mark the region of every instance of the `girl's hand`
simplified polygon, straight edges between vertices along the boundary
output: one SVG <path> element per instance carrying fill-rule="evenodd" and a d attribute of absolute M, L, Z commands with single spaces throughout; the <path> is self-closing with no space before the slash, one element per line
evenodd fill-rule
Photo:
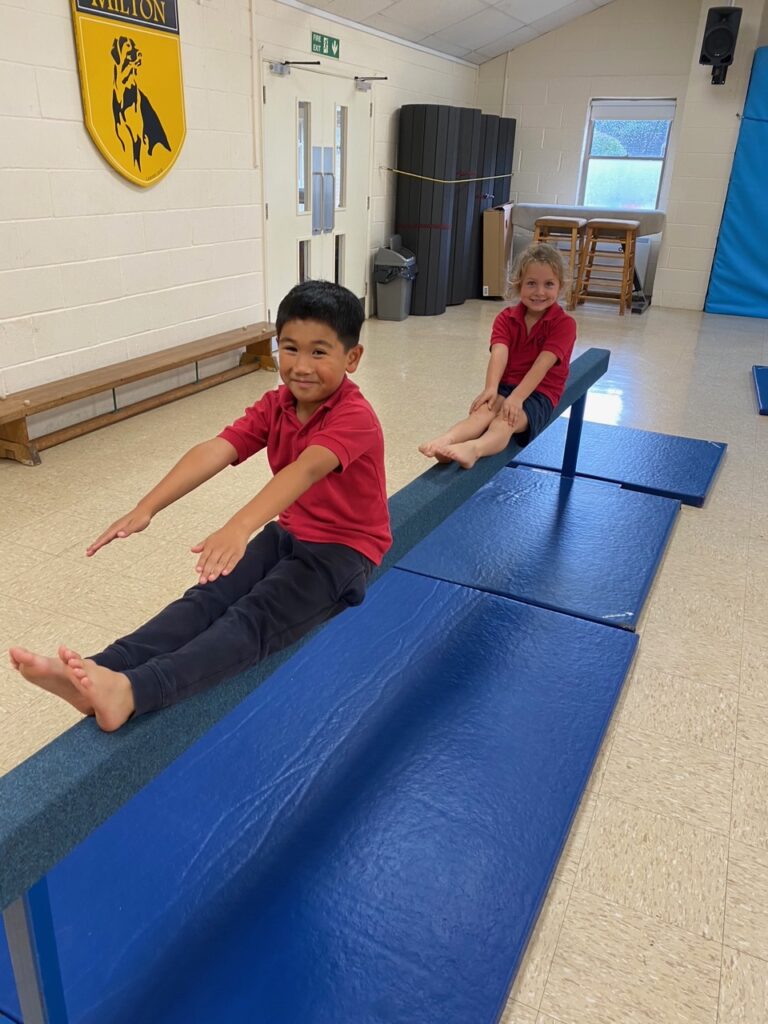
<path fill-rule="evenodd" d="M 220 576 L 227 576 L 242 558 L 246 548 L 249 536 L 242 528 L 228 524 L 191 548 L 191 552 L 199 554 L 195 568 L 199 578 L 198 582 L 202 584 L 216 580 Z"/>
<path fill-rule="evenodd" d="M 131 512 L 123 516 L 112 524 L 93 542 L 86 548 L 86 555 L 90 557 L 101 548 L 115 539 L 122 539 L 144 530 L 150 524 L 152 516 L 146 511 L 138 507 Z"/>
<path fill-rule="evenodd" d="M 486 387 L 482 393 L 475 398 L 470 407 L 470 415 L 479 410 L 485 405 L 492 410 L 499 393 L 495 389 Z"/>
<path fill-rule="evenodd" d="M 501 417 L 513 430 L 522 423 L 522 418 L 524 414 L 522 401 L 513 392 L 504 400 L 501 410 Z"/>

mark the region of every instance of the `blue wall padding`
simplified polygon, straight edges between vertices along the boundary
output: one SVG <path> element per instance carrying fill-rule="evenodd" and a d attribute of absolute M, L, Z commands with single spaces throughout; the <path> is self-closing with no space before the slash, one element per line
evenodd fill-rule
<path fill-rule="evenodd" d="M 624 427 L 585 422 L 582 431 L 577 464 L 577 475 L 617 483 L 626 488 L 676 499 L 685 504 L 699 507 L 703 505 L 726 450 L 728 444 L 645 431 Z M 557 471 L 561 471 L 568 420 L 561 417 L 514 459 L 513 464 Z"/>
<path fill-rule="evenodd" d="M 477 588 L 610 625 L 634 629 L 680 507 L 678 501 L 622 489 L 612 484 L 582 479 L 569 480 L 558 475 L 519 467 L 503 470 L 400 561 L 399 566 L 405 570 Z"/>
<path fill-rule="evenodd" d="M 743 117 L 760 121 L 768 122 L 768 47 L 761 47 L 756 49 L 753 61 L 751 76 L 743 111 Z"/>
<path fill-rule="evenodd" d="M 243 1024 L 490 1024 L 498 1019 L 635 650 L 636 635 L 394 569 L 373 586 L 364 605 L 336 619 L 227 717 L 86 840 L 48 876 L 71 1024 L 184 1024 L 205 1020 Z"/>
<path fill-rule="evenodd" d="M 768 415 L 768 366 L 759 366 L 755 365 L 752 369 L 754 383 L 755 387 L 758 410 L 761 415 Z"/>
<path fill-rule="evenodd" d="M 706 312 L 768 318 L 768 276 L 765 272 L 765 239 L 768 235 L 768 204 L 765 197 L 766 169 L 768 162 L 768 48 L 762 47 L 756 51 L 740 129 L 704 308 Z"/>

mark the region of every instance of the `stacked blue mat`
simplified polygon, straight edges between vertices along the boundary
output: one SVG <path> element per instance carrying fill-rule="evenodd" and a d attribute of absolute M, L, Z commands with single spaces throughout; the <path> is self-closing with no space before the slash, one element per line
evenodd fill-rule
<path fill-rule="evenodd" d="M 250 1024 L 491 1024 L 500 1016 L 638 642 L 634 630 L 679 510 L 679 498 L 519 466 L 503 469 L 374 584 L 364 604 L 330 623 L 242 703 L 53 869 L 47 879 L 71 1024 L 246 1022 Z M 6 950 L 0 954 L 0 1010 L 19 1020 Z"/>

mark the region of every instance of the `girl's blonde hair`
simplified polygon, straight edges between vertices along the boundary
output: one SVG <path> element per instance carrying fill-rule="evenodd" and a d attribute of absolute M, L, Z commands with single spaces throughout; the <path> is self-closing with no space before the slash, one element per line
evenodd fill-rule
<path fill-rule="evenodd" d="M 565 280 L 565 267 L 559 251 L 551 245 L 543 243 L 538 243 L 528 247 L 518 256 L 514 263 L 509 276 L 505 297 L 511 300 L 519 295 L 521 283 L 531 263 L 540 263 L 548 265 L 559 282 L 561 291 Z"/>

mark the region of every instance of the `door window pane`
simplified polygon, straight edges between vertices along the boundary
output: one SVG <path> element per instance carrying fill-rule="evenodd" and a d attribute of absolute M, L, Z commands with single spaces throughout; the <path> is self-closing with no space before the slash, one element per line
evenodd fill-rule
<path fill-rule="evenodd" d="M 346 162 L 347 142 L 348 108 L 345 106 L 335 105 L 335 143 L 334 147 L 335 161 L 335 205 L 337 209 L 346 206 Z"/>
<path fill-rule="evenodd" d="M 302 283 L 307 280 L 311 279 L 310 261 L 311 247 L 311 241 L 308 239 L 299 241 L 298 246 L 298 283 Z"/>
<path fill-rule="evenodd" d="M 335 244 L 334 259 L 334 280 L 336 284 L 344 285 L 344 261 L 345 239 L 345 235 L 336 235 L 334 240 Z"/>
<path fill-rule="evenodd" d="M 297 176 L 298 188 L 297 207 L 298 213 L 308 212 L 311 208 L 311 190 L 309 186 L 311 179 L 310 164 L 311 148 L 310 125 L 310 103 L 306 101 L 298 101 L 297 135 Z"/>

